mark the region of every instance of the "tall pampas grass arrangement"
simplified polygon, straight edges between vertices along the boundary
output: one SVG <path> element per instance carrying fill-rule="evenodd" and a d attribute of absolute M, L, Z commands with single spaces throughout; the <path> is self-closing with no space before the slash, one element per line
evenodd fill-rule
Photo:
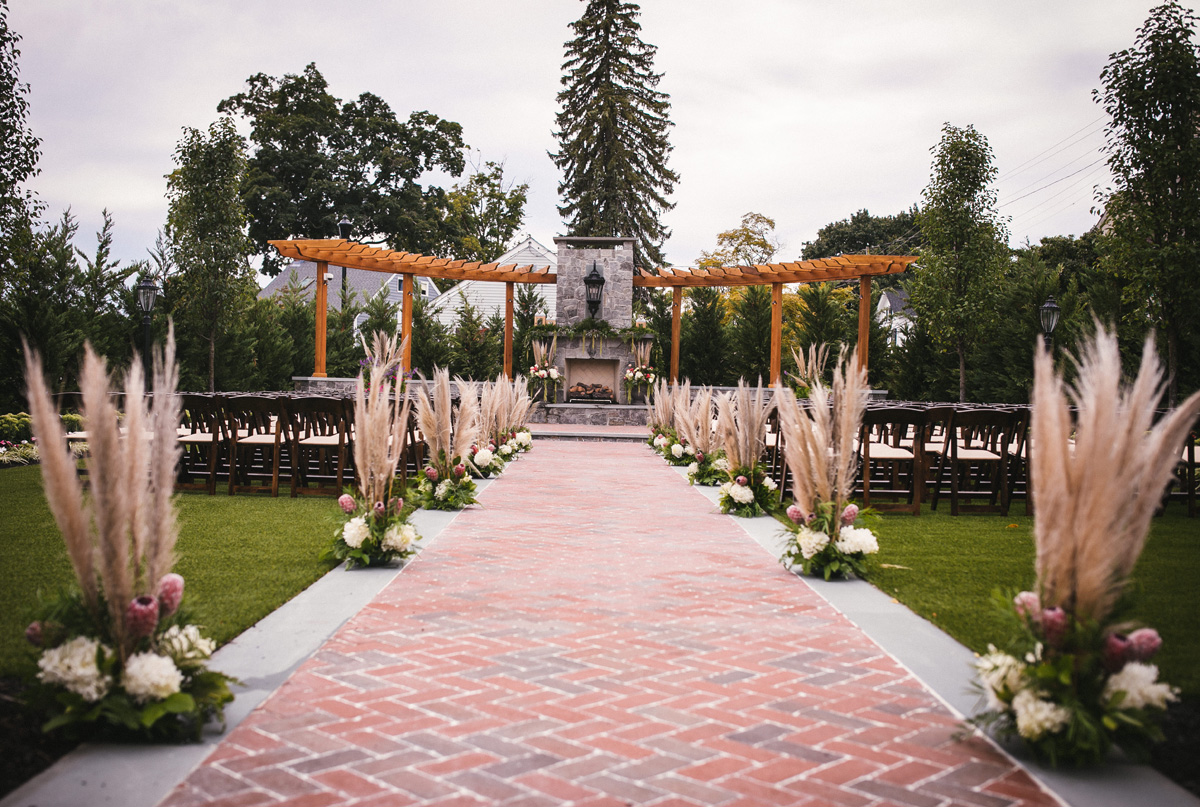
<path fill-rule="evenodd" d="M 475 486 L 467 470 L 471 447 L 480 440 L 479 393 L 477 384 L 459 378 L 455 381 L 461 401 L 456 409 L 453 404 L 448 370 L 435 368 L 432 383 L 422 379 L 420 385 L 413 385 L 417 424 L 427 445 L 427 464 L 417 482 L 410 490 L 410 497 L 420 502 L 422 507 L 447 510 L 460 509 L 475 502 Z"/>
<path fill-rule="evenodd" d="M 334 535 L 331 545 L 321 554 L 324 559 L 346 561 L 348 568 L 385 565 L 396 559 L 405 559 L 416 550 L 415 543 L 419 536 L 407 517 L 412 508 L 406 508 L 402 497 L 395 495 L 397 472 L 405 458 L 411 403 L 408 395 L 394 379 L 403 357 L 404 345 L 395 335 L 378 331 L 370 348 L 363 342 L 369 360 L 366 372 L 357 376 L 355 388 L 355 438 L 353 450 L 357 476 L 357 495 L 346 493 L 338 499 L 339 506 L 349 518 Z"/>
<path fill-rule="evenodd" d="M 695 449 L 689 469 L 689 480 L 692 484 L 709 485 L 718 485 L 728 480 L 728 465 L 721 447 L 723 443 L 722 435 L 715 428 L 714 417 L 713 388 L 705 386 L 699 389 L 685 405 L 676 408 L 676 429 L 680 437 Z"/>
<path fill-rule="evenodd" d="M 146 397 L 142 363 L 136 356 L 124 378 L 124 417 L 121 421 L 105 359 L 86 345 L 80 378 L 83 418 L 89 441 L 88 471 L 92 495 L 85 497 L 37 354 L 26 346 L 26 374 L 34 435 L 41 448 L 44 487 L 48 505 L 62 534 L 78 585 L 78 593 L 66 593 L 44 608 L 43 617 L 30 625 L 25 636 L 41 650 L 33 699 L 52 716 L 45 729 L 85 727 L 154 739 L 196 738 L 207 721 L 221 716 L 224 705 L 233 699 L 227 676 L 207 669 L 205 663 L 215 647 L 180 611 L 184 579 L 171 571 L 178 532 L 173 490 L 180 449 L 176 438 L 180 414 L 173 330 L 170 326 L 166 347 L 153 355 L 152 398 Z"/>
<path fill-rule="evenodd" d="M 1127 620 L 1129 579 L 1149 533 L 1150 521 L 1175 470 L 1180 452 L 1200 409 L 1200 392 L 1155 422 L 1155 410 L 1164 393 L 1164 376 L 1150 336 L 1144 346 L 1140 370 L 1131 384 L 1123 384 L 1117 338 L 1099 324 L 1095 335 L 1082 343 L 1074 386 L 1068 387 L 1055 369 L 1050 353 L 1040 345 L 1036 352 L 1031 431 L 1031 482 L 1037 505 L 1035 523 L 1037 590 L 995 596 L 1018 636 L 1004 651 L 993 648 L 975 664 L 989 707 L 972 722 L 994 726 L 999 734 L 1020 737 L 1036 756 L 1053 764 L 1088 765 L 1101 763 L 1114 743 L 1136 758 L 1146 758 L 1150 745 L 1163 737 L 1157 723 L 1177 691 L 1158 680 L 1158 668 L 1150 662 L 1163 642 L 1157 632 Z"/>
<path fill-rule="evenodd" d="M 736 392 L 723 394 L 717 398 L 717 422 L 728 467 L 728 481 L 721 486 L 719 501 L 722 512 L 747 517 L 756 516 L 776 509 L 776 483 L 767 475 L 763 460 L 767 424 L 775 402 L 765 396 L 761 383 L 752 389 L 744 380 L 740 380 Z"/>
<path fill-rule="evenodd" d="M 792 389 L 776 388 L 780 428 L 786 462 L 792 478 L 793 503 L 785 511 L 791 522 L 789 543 L 781 560 L 807 573 L 831 578 L 864 573 L 863 557 L 878 551 L 877 539 L 868 528 L 856 526 L 861 511 L 851 500 L 858 468 L 858 438 L 869 392 L 865 371 L 843 350 L 833 374 L 832 385 L 827 387 L 820 376 L 824 350 L 810 350 L 808 363 L 802 365 L 813 385 L 808 388 L 809 406 L 801 406 Z"/>
<path fill-rule="evenodd" d="M 792 356 L 797 368 L 797 372 L 792 378 L 791 388 L 798 397 L 805 398 L 809 397 L 810 390 L 817 384 L 823 384 L 828 360 L 828 344 L 823 343 L 810 345 L 806 352 L 798 352 L 792 349 Z"/>

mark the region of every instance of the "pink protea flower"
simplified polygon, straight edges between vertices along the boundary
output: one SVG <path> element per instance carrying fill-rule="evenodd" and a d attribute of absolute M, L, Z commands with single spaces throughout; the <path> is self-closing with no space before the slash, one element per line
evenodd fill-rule
<path fill-rule="evenodd" d="M 29 624 L 25 631 L 25 637 L 29 643 L 37 647 L 43 646 L 44 636 L 43 624 L 39 621 L 34 621 Z"/>
<path fill-rule="evenodd" d="M 1114 673 L 1121 670 L 1130 656 L 1131 644 L 1128 638 L 1122 634 L 1112 633 L 1106 637 L 1103 649 L 1103 663 L 1107 670 Z"/>
<path fill-rule="evenodd" d="M 695 455 L 696 462 L 704 462 L 704 456 L 703 452 L 697 451 Z"/>
<path fill-rule="evenodd" d="M 1145 662 L 1149 660 L 1161 649 L 1162 640 L 1157 631 L 1152 628 L 1142 628 L 1132 632 L 1128 637 L 1130 654 L 1135 661 Z"/>
<path fill-rule="evenodd" d="M 489 442 L 488 446 L 488 450 L 494 453 L 495 453 L 496 449 L 495 443 L 493 442 Z"/>
<path fill-rule="evenodd" d="M 470 453 L 472 457 L 478 452 L 478 446 L 474 444 L 470 447 Z"/>
<path fill-rule="evenodd" d="M 859 507 L 853 503 L 846 505 L 841 516 L 841 524 L 847 526 L 853 525 L 859 514 Z"/>
<path fill-rule="evenodd" d="M 184 578 L 176 573 L 168 573 L 159 580 L 157 587 L 158 597 L 160 606 L 159 611 L 164 616 L 169 616 L 175 613 L 182 600 L 184 589 Z"/>
<path fill-rule="evenodd" d="M 786 514 L 792 522 L 798 524 L 805 520 L 805 514 L 796 504 L 792 504 L 786 509 Z"/>
<path fill-rule="evenodd" d="M 375 517 L 380 520 L 386 519 L 387 509 L 386 504 L 381 501 L 375 503 L 373 510 Z"/>
<path fill-rule="evenodd" d="M 460 478 L 464 476 L 466 471 L 465 464 L 459 463 L 454 467 L 453 471 L 456 478 Z"/>
<path fill-rule="evenodd" d="M 749 481 L 745 475 L 739 475 L 735 480 L 736 484 L 744 487 L 748 485 Z"/>
<path fill-rule="evenodd" d="M 356 503 L 353 497 L 349 494 L 343 494 L 338 499 L 338 504 L 345 514 L 352 514 L 356 508 Z"/>
<path fill-rule="evenodd" d="M 130 635 L 136 638 L 152 635 L 158 622 L 159 610 L 158 600 L 153 597 L 142 595 L 130 602 L 126 612 L 126 628 Z"/>
<path fill-rule="evenodd" d="M 395 497 L 390 500 L 389 504 L 392 511 L 399 514 L 403 509 L 404 503 L 403 498 Z"/>
<path fill-rule="evenodd" d="M 436 482 L 438 479 L 438 473 L 436 469 L 431 466 L 426 468 L 425 469 L 425 474 L 427 478 L 430 482 Z"/>
<path fill-rule="evenodd" d="M 1044 640 L 1052 647 L 1058 647 L 1065 636 L 1069 618 L 1066 612 L 1058 606 L 1046 609 L 1041 612 L 1041 621 Z"/>
<path fill-rule="evenodd" d="M 1014 604 L 1016 612 L 1025 619 L 1036 623 L 1040 623 L 1042 610 L 1039 597 L 1036 593 L 1029 591 L 1022 591 L 1014 597 Z"/>

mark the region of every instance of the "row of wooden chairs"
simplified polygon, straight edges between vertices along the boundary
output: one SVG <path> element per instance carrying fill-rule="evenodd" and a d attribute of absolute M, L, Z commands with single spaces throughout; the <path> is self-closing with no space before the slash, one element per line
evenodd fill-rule
<path fill-rule="evenodd" d="M 353 400 L 318 396 L 184 394 L 182 398 L 183 418 L 179 439 L 185 451 L 179 468 L 179 487 L 215 493 L 219 480 L 224 479 L 229 495 L 248 492 L 267 492 L 277 497 L 282 480 L 288 481 L 291 497 L 304 494 L 337 495 L 356 478 L 353 461 L 354 411 Z M 415 422 L 410 418 L 406 458 L 398 470 L 402 485 L 421 464 L 421 442 L 415 436 Z"/>

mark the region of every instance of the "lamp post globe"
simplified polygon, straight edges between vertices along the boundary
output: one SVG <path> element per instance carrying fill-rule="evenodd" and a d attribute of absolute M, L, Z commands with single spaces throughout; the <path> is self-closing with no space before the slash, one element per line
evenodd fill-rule
<path fill-rule="evenodd" d="M 1039 309 L 1039 316 L 1046 346 L 1048 349 L 1052 347 L 1052 335 L 1059 321 L 1061 314 L 1061 309 L 1051 294 Z"/>
<path fill-rule="evenodd" d="M 145 365 L 146 384 L 150 384 L 151 364 L 151 313 L 155 306 L 159 289 L 156 283 L 150 277 L 146 275 L 136 287 L 138 308 L 143 312 L 143 360 Z"/>

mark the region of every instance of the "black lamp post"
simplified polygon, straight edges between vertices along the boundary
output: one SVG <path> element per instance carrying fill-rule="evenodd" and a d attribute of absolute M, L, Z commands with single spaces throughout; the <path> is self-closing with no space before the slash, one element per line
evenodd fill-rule
<path fill-rule="evenodd" d="M 151 354 L 151 313 L 157 300 L 158 286 L 148 275 L 137 285 L 137 300 L 138 308 L 143 312 L 143 334 L 144 338 L 143 351 L 147 389 L 149 387 L 152 369 Z"/>
<path fill-rule="evenodd" d="M 599 270 L 597 262 L 593 261 L 590 273 L 584 279 L 586 298 L 590 317 L 595 317 L 600 308 L 605 279 Z"/>
<path fill-rule="evenodd" d="M 1045 344 L 1048 350 L 1052 348 L 1052 335 L 1060 319 L 1061 310 L 1051 294 L 1039 309 L 1040 321 L 1044 336 Z"/>
<path fill-rule="evenodd" d="M 339 237 L 344 240 L 350 240 L 352 224 L 350 220 L 344 218 L 338 223 Z"/>

